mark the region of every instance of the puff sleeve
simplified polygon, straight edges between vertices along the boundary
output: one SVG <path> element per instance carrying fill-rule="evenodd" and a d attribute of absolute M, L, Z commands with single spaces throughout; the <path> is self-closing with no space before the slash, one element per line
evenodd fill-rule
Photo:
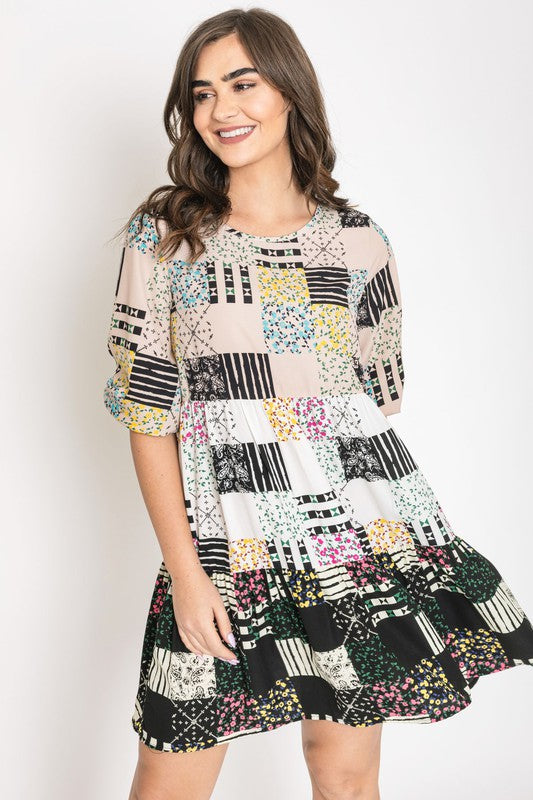
<path fill-rule="evenodd" d="M 181 398 L 178 368 L 173 346 L 172 328 L 173 322 L 173 305 L 167 262 L 156 259 L 155 248 L 159 240 L 154 218 L 147 214 L 138 214 L 131 223 L 126 234 L 122 251 L 106 348 L 115 361 L 115 371 L 107 380 L 104 390 L 104 404 L 112 416 L 133 431 L 156 437 L 178 432 Z"/>
<path fill-rule="evenodd" d="M 404 381 L 404 370 L 402 356 L 402 305 L 396 260 L 388 238 L 384 232 L 374 221 L 369 218 L 370 253 L 372 254 L 363 290 L 358 303 L 357 312 L 357 325 L 360 348 L 360 361 L 365 392 L 370 396 L 385 415 L 397 414 L 401 409 Z"/>

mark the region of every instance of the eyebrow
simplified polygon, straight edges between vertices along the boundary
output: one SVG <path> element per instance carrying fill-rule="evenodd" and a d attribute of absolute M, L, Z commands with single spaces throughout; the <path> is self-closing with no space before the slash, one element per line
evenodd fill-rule
<path fill-rule="evenodd" d="M 258 69 L 251 67 L 243 67 L 228 73 L 222 76 L 221 80 L 226 82 L 247 73 L 258 73 Z M 194 88 L 200 86 L 211 86 L 213 85 L 211 81 L 203 80 L 193 80 L 190 87 Z"/>

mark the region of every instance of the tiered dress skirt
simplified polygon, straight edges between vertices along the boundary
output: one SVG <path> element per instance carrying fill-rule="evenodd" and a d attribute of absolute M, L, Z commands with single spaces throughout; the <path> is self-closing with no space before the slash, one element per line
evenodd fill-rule
<path fill-rule="evenodd" d="M 455 533 L 412 454 L 383 413 L 365 392 L 331 396 L 184 402 L 181 409 L 179 452 L 192 534 L 202 565 L 219 591 L 235 634 L 238 665 L 190 652 L 181 641 L 173 614 L 173 583 L 163 561 L 159 566 L 148 612 L 132 725 L 144 743 L 157 750 L 190 752 L 304 719 L 330 720 L 355 727 L 393 721 L 428 723 L 442 721 L 469 706 L 472 688 L 480 677 L 520 665 L 533 665 L 533 629 L 522 608 L 494 564 Z M 219 534 L 230 530 L 232 539 Z"/>

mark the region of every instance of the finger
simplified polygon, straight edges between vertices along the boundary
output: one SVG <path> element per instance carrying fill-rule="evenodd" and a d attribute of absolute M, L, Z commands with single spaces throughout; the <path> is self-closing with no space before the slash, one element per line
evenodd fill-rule
<path fill-rule="evenodd" d="M 184 644 L 189 650 L 197 655 L 205 655 L 207 654 L 204 650 L 203 646 L 198 642 L 192 634 L 188 634 L 178 628 L 181 640 Z"/>
<path fill-rule="evenodd" d="M 221 604 L 214 609 L 215 620 L 220 634 L 225 643 L 227 643 L 230 647 L 235 648 L 236 644 L 231 624 L 231 621 L 225 607 L 221 601 Z"/>
<path fill-rule="evenodd" d="M 189 649 L 190 649 L 198 655 L 202 655 L 215 657 L 215 655 L 209 646 L 206 639 L 198 630 L 194 632 L 190 632 L 186 635 L 190 643 Z M 235 658 L 234 654 L 230 653 L 228 657 L 224 656 L 216 656 L 224 658 L 226 660 Z M 184 636 L 180 634 L 183 641 Z"/>
<path fill-rule="evenodd" d="M 237 655 L 224 645 L 215 627 L 213 620 L 209 629 L 205 631 L 202 631 L 204 640 L 209 650 L 214 656 L 226 660 L 234 661 L 237 657 Z"/>
<path fill-rule="evenodd" d="M 196 645 L 184 635 L 181 635 L 181 639 L 184 645 L 188 651 L 196 655 L 203 655 L 198 649 Z"/>

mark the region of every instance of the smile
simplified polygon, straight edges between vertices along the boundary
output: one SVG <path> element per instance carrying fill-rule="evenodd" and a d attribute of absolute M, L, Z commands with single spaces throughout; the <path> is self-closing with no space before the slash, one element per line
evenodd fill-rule
<path fill-rule="evenodd" d="M 255 126 L 245 126 L 228 131 L 218 131 L 217 136 L 222 140 L 228 143 L 232 143 L 241 141 L 250 135 L 250 133 L 254 130 Z"/>

